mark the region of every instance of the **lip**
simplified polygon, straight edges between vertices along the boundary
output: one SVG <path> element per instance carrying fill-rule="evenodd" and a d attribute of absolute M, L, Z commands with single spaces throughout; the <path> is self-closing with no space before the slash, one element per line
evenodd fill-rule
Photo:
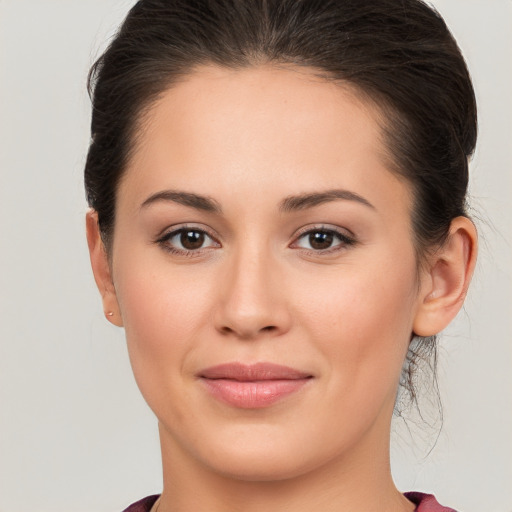
<path fill-rule="evenodd" d="M 232 406 L 244 409 L 255 409 L 267 407 L 302 389 L 313 377 L 312 375 L 289 367 L 267 362 L 261 362 L 249 365 L 237 362 L 223 364 L 204 369 L 198 375 L 208 392 L 215 398 Z"/>

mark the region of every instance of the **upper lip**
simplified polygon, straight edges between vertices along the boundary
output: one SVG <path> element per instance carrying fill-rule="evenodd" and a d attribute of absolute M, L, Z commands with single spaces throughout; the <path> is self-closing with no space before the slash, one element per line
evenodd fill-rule
<path fill-rule="evenodd" d="M 238 362 L 222 364 L 207 368 L 199 372 L 198 376 L 202 378 L 213 379 L 228 379 L 240 381 L 257 381 L 280 380 L 295 380 L 309 378 L 313 376 L 311 374 L 289 367 L 268 362 L 260 362 L 252 364 L 246 364 Z"/>

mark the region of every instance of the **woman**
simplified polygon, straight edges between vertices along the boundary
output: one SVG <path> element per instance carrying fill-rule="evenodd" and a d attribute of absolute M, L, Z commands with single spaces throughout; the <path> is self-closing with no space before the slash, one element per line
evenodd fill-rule
<path fill-rule="evenodd" d="M 416 493 L 401 494 L 393 483 L 389 463 L 390 423 L 400 382 L 414 395 L 413 378 L 418 359 L 435 349 L 435 335 L 447 326 L 462 306 L 476 260 L 477 232 L 465 212 L 468 161 L 476 142 L 476 106 L 470 78 L 457 46 L 440 16 L 419 0 L 326 1 L 266 0 L 142 0 L 133 7 L 113 42 L 92 70 L 93 115 L 91 144 L 84 174 L 88 198 L 87 233 L 92 265 L 107 319 L 125 330 L 132 367 L 141 392 L 158 418 L 164 471 L 164 492 L 129 506 L 128 511 L 371 511 L 447 511 L 432 496 Z"/>

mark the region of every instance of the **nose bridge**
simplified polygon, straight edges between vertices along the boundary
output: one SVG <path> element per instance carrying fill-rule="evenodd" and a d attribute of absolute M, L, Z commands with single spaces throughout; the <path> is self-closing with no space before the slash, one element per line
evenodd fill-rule
<path fill-rule="evenodd" d="M 224 333 L 232 333 L 243 338 L 252 338 L 263 332 L 283 332 L 288 326 L 285 296 L 279 293 L 281 279 L 279 265 L 267 244 L 248 239 L 239 243 L 226 262 L 226 270 L 225 277 L 222 287 L 216 326 Z"/>

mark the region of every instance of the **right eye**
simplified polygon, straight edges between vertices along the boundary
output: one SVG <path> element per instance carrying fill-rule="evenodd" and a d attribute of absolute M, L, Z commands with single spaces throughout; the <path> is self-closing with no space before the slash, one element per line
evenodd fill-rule
<path fill-rule="evenodd" d="M 171 253 L 187 255 L 191 255 L 205 249 L 213 247 L 218 247 L 221 245 L 209 235 L 206 231 L 196 228 L 184 227 L 167 233 L 158 240 L 158 243 Z"/>
<path fill-rule="evenodd" d="M 320 227 L 310 229 L 302 233 L 294 242 L 291 246 L 292 248 L 303 249 L 313 252 L 319 255 L 338 252 L 346 249 L 352 246 L 356 243 L 355 239 L 348 236 L 340 230 L 328 227 L 318 226 Z"/>

